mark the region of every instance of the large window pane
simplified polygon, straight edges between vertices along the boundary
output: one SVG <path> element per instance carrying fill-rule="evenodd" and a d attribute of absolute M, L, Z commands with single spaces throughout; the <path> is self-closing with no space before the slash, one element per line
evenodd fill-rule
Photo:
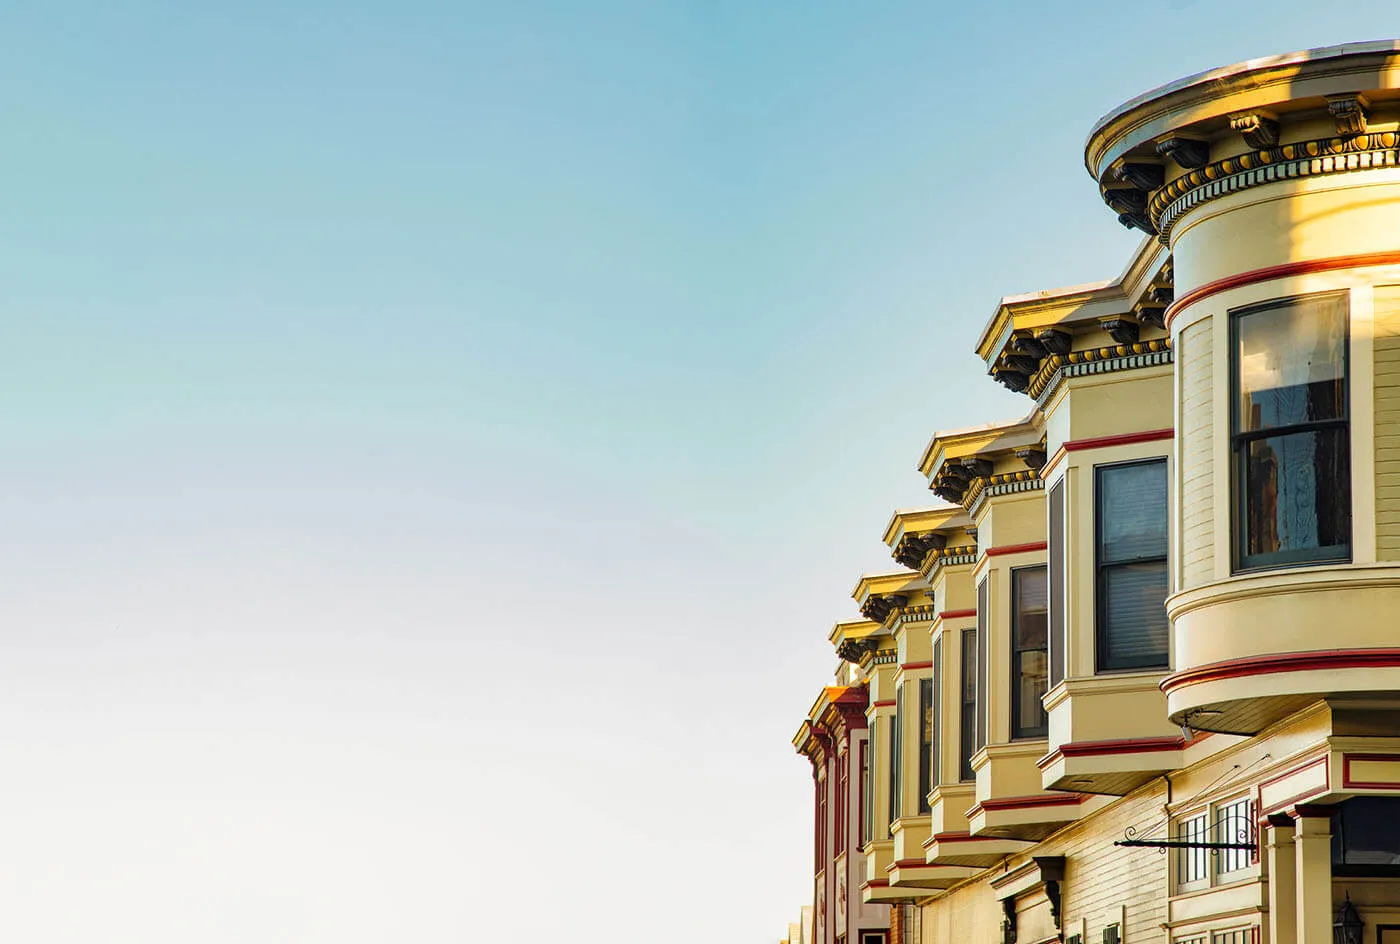
<path fill-rule="evenodd" d="M 1237 432 L 1273 429 L 1346 416 L 1346 369 L 1347 311 L 1345 295 L 1332 295 L 1308 299 L 1296 299 L 1244 314 L 1238 317 L 1236 335 L 1239 389 L 1236 424 Z"/>
<path fill-rule="evenodd" d="M 1245 558 L 1257 566 L 1329 558 L 1346 559 L 1349 554 L 1350 528 L 1350 481 L 1348 436 L 1346 427 L 1330 427 L 1323 429 L 1250 439 L 1246 448 L 1245 471 L 1246 533 Z"/>
<path fill-rule="evenodd" d="M 1167 533 L 1167 468 L 1165 458 L 1096 468 L 1097 520 L 1097 668 L 1104 671 L 1167 667 L 1169 626 L 1164 604 L 1169 588 Z"/>
<path fill-rule="evenodd" d="M 1235 566 L 1242 569 L 1349 560 L 1351 526 L 1350 457 L 1348 427 L 1347 294 L 1337 293 L 1282 301 L 1248 309 L 1234 314 L 1233 370 L 1236 387 L 1232 439 L 1235 486 Z"/>
<path fill-rule="evenodd" d="M 1168 525 L 1166 511 L 1167 473 L 1165 460 L 1100 468 L 1101 487 L 1099 529 L 1101 563 L 1113 563 L 1147 558 L 1166 557 L 1168 550 Z"/>

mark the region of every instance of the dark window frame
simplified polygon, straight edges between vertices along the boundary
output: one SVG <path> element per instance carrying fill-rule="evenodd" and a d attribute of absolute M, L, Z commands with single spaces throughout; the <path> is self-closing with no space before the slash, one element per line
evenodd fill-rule
<path fill-rule="evenodd" d="M 932 811 L 927 797 L 931 789 L 931 760 L 936 739 L 936 728 L 934 728 L 932 678 L 918 679 L 919 706 L 917 718 L 919 726 L 919 766 L 917 815 L 926 815 Z"/>
<path fill-rule="evenodd" d="M 896 710 L 889 720 L 889 735 L 891 741 L 889 771 L 890 775 L 888 797 L 888 818 L 887 829 L 892 837 L 894 823 L 902 817 L 902 778 L 903 774 L 902 727 L 902 718 L 903 686 L 896 687 Z"/>
<path fill-rule="evenodd" d="M 1095 674 L 1108 674 L 1166 670 L 1170 668 L 1170 639 L 1160 663 L 1109 666 L 1107 658 L 1108 606 L 1107 572 L 1117 568 L 1159 563 L 1165 568 L 1170 588 L 1170 565 L 1171 543 L 1169 534 L 1171 517 L 1170 498 L 1171 487 L 1170 470 L 1167 456 L 1149 457 L 1094 465 L 1094 535 L 1095 623 Z M 1160 464 L 1166 476 L 1163 509 L 1168 535 L 1163 554 L 1105 562 L 1102 556 L 1104 507 L 1104 473 L 1131 467 Z"/>
<path fill-rule="evenodd" d="M 1350 363 L 1351 319 L 1350 291 L 1342 290 L 1279 297 L 1229 310 L 1229 396 L 1231 509 L 1230 513 L 1232 574 L 1252 573 L 1352 562 L 1354 553 L 1351 513 L 1354 503 L 1350 482 L 1353 469 L 1350 429 L 1352 396 Z M 1330 298 L 1343 300 L 1345 309 L 1342 348 L 1342 377 L 1343 407 L 1340 418 L 1300 423 L 1241 433 L 1239 410 L 1241 390 L 1239 347 L 1240 324 L 1244 318 L 1304 302 L 1314 302 Z M 1346 466 L 1348 514 L 1348 533 L 1343 554 L 1322 553 L 1323 548 L 1276 552 L 1272 555 L 1247 555 L 1248 515 L 1247 450 L 1252 441 L 1308 432 L 1319 432 L 1326 429 L 1339 429 L 1342 435 Z M 1267 556 L 1275 559 L 1259 560 Z"/>
<path fill-rule="evenodd" d="M 1041 702 L 1040 712 L 1043 723 L 1035 728 L 1019 728 L 1021 713 L 1020 655 L 1025 652 L 1043 651 L 1036 648 L 1021 648 L 1018 643 L 1021 614 L 1020 601 L 1021 590 L 1020 585 L 1021 575 L 1039 571 L 1043 573 L 1047 588 L 1046 637 L 1047 683 L 1048 692 L 1049 629 L 1048 564 L 1038 564 L 1010 569 L 1011 619 L 1009 673 L 1011 685 L 1011 740 L 1036 740 L 1048 737 L 1048 713 Z"/>
<path fill-rule="evenodd" d="M 939 785 L 941 777 L 942 723 L 942 650 L 943 634 L 933 641 L 931 678 L 932 686 L 932 725 L 933 741 L 930 752 L 929 776 L 930 792 Z"/>
<path fill-rule="evenodd" d="M 1050 488 L 1047 498 L 1047 604 L 1048 614 L 1047 643 L 1048 687 L 1052 689 L 1064 681 L 1067 674 L 1067 653 L 1065 571 L 1065 479 L 1061 478 Z"/>
<path fill-rule="evenodd" d="M 977 635 L 975 699 L 975 722 L 974 753 L 988 745 L 990 721 L 989 701 L 990 687 L 991 593 L 991 575 L 987 574 L 977 586 Z"/>
<path fill-rule="evenodd" d="M 972 768 L 971 760 L 976 751 L 977 675 L 977 663 L 978 631 L 974 628 L 962 629 L 960 637 L 961 687 L 959 692 L 960 714 L 959 750 L 960 760 L 959 777 L 961 781 L 975 780 L 975 773 Z M 970 688 L 973 697 L 967 697 Z"/>

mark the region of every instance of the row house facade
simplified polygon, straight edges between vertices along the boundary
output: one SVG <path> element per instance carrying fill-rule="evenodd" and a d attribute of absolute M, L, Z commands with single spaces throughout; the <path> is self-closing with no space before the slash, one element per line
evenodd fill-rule
<path fill-rule="evenodd" d="M 917 464 L 937 502 L 894 514 L 882 533 L 893 563 L 854 586 L 852 616 L 829 632 L 839 666 L 793 740 L 811 764 L 815 786 L 812 944 L 1324 944 L 1400 944 L 1400 301 L 1400 42 L 1350 44 L 1252 61 L 1189 77 L 1132 99 L 1097 122 L 1086 141 L 1086 166 L 1110 212 L 1145 238 L 1114 280 L 1002 299 L 974 345 L 991 378 L 1027 398 L 1018 420 L 935 434 Z"/>

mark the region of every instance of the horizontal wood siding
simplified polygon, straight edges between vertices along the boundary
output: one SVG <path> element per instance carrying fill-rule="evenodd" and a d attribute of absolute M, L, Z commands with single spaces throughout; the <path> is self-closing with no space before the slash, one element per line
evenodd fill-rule
<path fill-rule="evenodd" d="M 1376 286 L 1374 302 L 1374 427 L 1377 559 L 1381 561 L 1400 561 L 1400 286 Z"/>
<path fill-rule="evenodd" d="M 1178 344 L 1178 362 L 1181 373 L 1181 423 L 1180 438 L 1181 512 L 1180 589 L 1198 586 L 1212 580 L 1215 564 L 1214 489 L 1215 476 L 1213 446 L 1214 434 L 1212 318 L 1207 318 L 1183 329 Z"/>

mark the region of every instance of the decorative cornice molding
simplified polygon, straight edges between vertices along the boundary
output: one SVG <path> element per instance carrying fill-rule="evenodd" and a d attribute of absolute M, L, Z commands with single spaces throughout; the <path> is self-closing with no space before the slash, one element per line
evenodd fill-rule
<path fill-rule="evenodd" d="M 877 640 L 872 638 L 854 640 L 850 639 L 845 640 L 837 646 L 836 653 L 842 660 L 854 664 L 859 664 L 865 656 L 874 651 L 877 645 Z"/>
<path fill-rule="evenodd" d="M 990 499 L 1009 494 L 1044 489 L 1044 483 L 1037 473 L 1029 470 L 1025 470 L 1003 476 L 994 476 L 970 498 L 967 508 L 970 516 L 976 517 L 984 503 Z M 1003 481 L 996 482 L 990 481 L 1000 477 Z"/>
<path fill-rule="evenodd" d="M 1217 197 L 1281 180 L 1373 169 L 1400 165 L 1400 132 L 1365 133 L 1365 112 L 1354 98 L 1332 103 L 1329 107 L 1337 120 L 1341 136 L 1257 149 L 1191 170 L 1153 191 L 1148 199 L 1146 216 L 1154 231 L 1167 239 L 1177 219 L 1186 211 Z M 1340 131 L 1344 125 L 1360 131 Z"/>
<path fill-rule="evenodd" d="M 897 662 L 897 650 L 892 648 L 891 649 L 879 650 L 875 652 L 872 658 L 872 664 L 879 665 L 893 664 Z"/>
<path fill-rule="evenodd" d="M 1171 364 L 1173 360 L 1170 338 L 1158 338 L 1126 345 L 1122 344 L 1077 352 L 1062 357 L 1048 358 L 1032 381 L 1027 393 L 1036 399 L 1037 408 L 1043 409 L 1066 378 Z"/>
<path fill-rule="evenodd" d="M 902 622 L 917 622 L 933 620 L 937 615 L 935 607 L 932 603 L 909 606 L 901 606 L 895 611 L 892 621 L 896 625 Z"/>
<path fill-rule="evenodd" d="M 977 549 L 976 544 L 947 547 L 930 552 L 930 556 L 925 559 L 925 576 L 931 580 L 943 566 L 966 564 L 975 564 L 977 555 Z"/>
<path fill-rule="evenodd" d="M 934 530 L 915 533 L 905 533 L 896 545 L 892 555 L 897 562 L 913 571 L 921 568 L 929 553 L 946 545 L 947 537 Z"/>

